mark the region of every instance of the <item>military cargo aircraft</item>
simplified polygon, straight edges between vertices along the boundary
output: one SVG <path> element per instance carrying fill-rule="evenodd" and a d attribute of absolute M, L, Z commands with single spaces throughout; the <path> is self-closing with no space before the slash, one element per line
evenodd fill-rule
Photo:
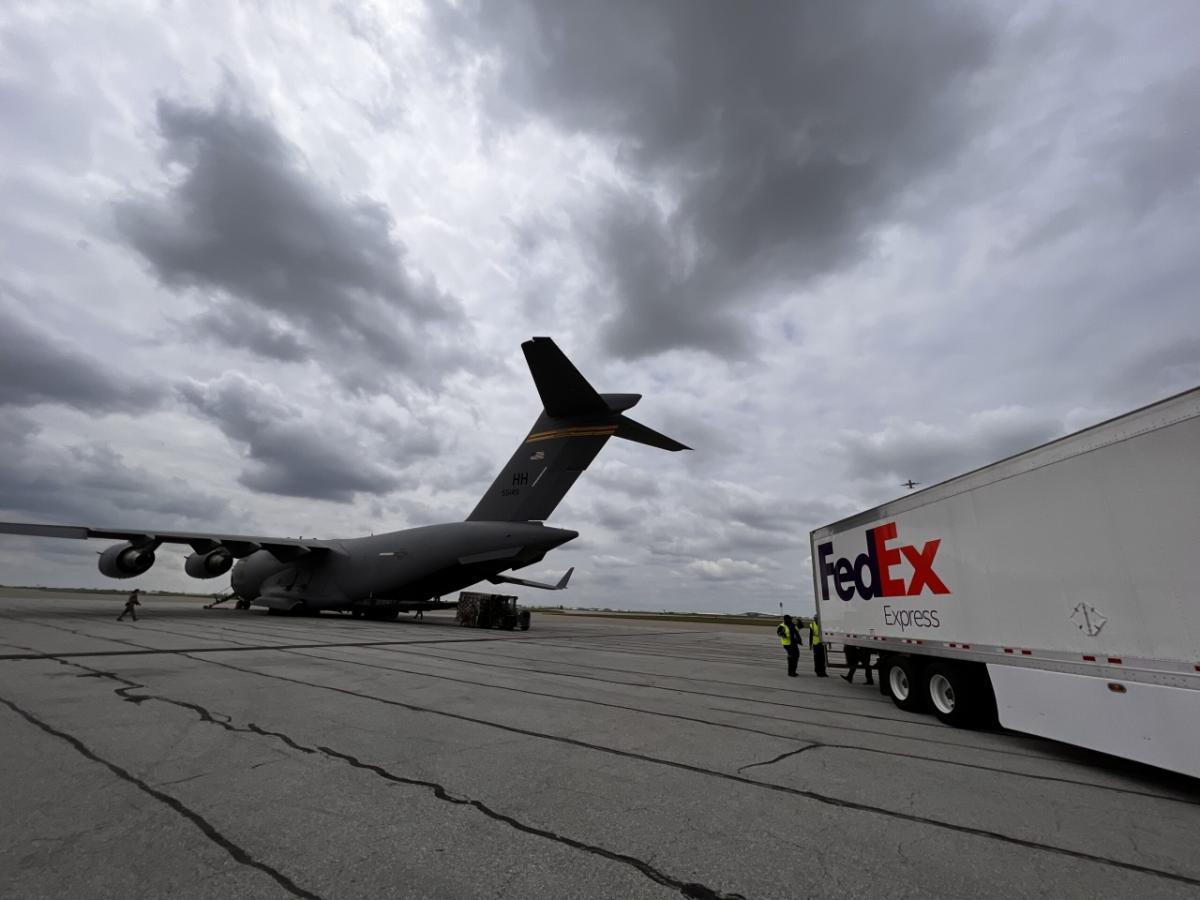
<path fill-rule="evenodd" d="M 232 570 L 231 585 L 242 606 L 257 605 L 277 613 L 314 613 L 323 610 L 348 611 L 371 618 L 394 618 L 401 612 L 447 605 L 434 600 L 484 580 L 555 590 L 566 588 L 571 570 L 557 584 L 544 584 L 503 574 L 541 561 L 547 552 L 579 536 L 576 531 L 543 524 L 611 436 L 675 452 L 690 448 L 623 415 L 641 399 L 641 394 L 599 394 L 549 337 L 535 337 L 521 345 L 544 408 L 526 437 L 466 520 L 350 539 L 319 540 L 204 533 L 0 522 L 0 533 L 76 539 L 98 538 L 121 541 L 100 553 L 99 570 L 110 578 L 141 576 L 155 564 L 155 550 L 162 544 L 187 544 L 193 551 L 184 564 L 187 575 L 201 579 L 220 577 Z"/>

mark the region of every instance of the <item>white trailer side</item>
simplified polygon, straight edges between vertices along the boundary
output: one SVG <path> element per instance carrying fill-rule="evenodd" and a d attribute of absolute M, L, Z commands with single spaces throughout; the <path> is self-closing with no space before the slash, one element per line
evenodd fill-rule
<path fill-rule="evenodd" d="M 1195 389 L 811 532 L 811 544 L 818 617 L 827 640 L 881 653 L 881 683 L 904 709 L 932 708 L 944 721 L 969 725 L 996 714 L 1004 726 L 1200 777 L 1200 580 L 1194 572 L 1200 561 L 1200 389 Z"/>

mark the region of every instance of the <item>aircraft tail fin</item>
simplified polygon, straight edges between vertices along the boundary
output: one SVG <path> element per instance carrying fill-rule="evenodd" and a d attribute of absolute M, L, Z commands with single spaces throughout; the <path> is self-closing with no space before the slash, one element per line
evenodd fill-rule
<path fill-rule="evenodd" d="M 521 344 L 544 409 L 524 441 L 469 516 L 467 521 L 545 521 L 610 437 L 617 437 L 672 451 L 690 448 L 621 414 L 642 399 L 638 394 L 599 394 L 549 337 L 536 337 Z"/>
<path fill-rule="evenodd" d="M 575 416 L 604 414 L 610 411 L 607 404 L 551 339 L 546 337 L 536 337 L 523 343 L 522 347 L 532 376 L 547 415 L 553 418 L 566 418 Z"/>

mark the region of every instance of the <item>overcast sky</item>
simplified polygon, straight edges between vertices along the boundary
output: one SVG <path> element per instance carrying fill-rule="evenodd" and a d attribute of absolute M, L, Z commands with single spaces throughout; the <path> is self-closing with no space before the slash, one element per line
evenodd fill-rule
<path fill-rule="evenodd" d="M 1200 4 L 1180 3 L 722 2 L 141 3 L 3 3 L 0 19 L 0 519 L 334 537 L 464 519 L 541 409 L 518 345 L 532 335 L 551 335 L 600 391 L 644 393 L 634 417 L 696 449 L 679 455 L 613 440 L 556 511 L 551 523 L 582 532 L 527 575 L 551 578 L 576 565 L 568 605 L 657 609 L 812 610 L 807 531 L 905 492 L 900 481 L 935 482 L 1200 383 L 1200 71 L 1195 50 Z M 93 543 L 0 539 L 0 583 L 102 586 Z M 182 552 L 167 549 L 141 586 L 217 590 L 182 574 Z"/>

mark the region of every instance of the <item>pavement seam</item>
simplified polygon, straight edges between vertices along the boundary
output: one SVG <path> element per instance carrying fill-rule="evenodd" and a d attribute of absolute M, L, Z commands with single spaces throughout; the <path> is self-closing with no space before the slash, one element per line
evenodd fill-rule
<path fill-rule="evenodd" d="M 442 680 L 506 692 L 545 697 L 668 718 L 789 741 L 810 739 L 684 715 L 640 708 L 585 698 L 573 697 L 522 688 L 495 685 L 490 683 L 342 658 L 292 651 L 287 651 L 306 658 L 318 659 Z M 974 763 L 934 758 L 909 753 L 814 740 L 807 749 L 818 746 L 835 749 L 855 750 L 900 758 L 919 760 L 1030 779 L 1073 785 L 1113 793 L 1118 793 L 1200 807 L 1200 802 L 1166 795 L 1098 784 L 1055 776 L 1030 773 Z M 480 666 L 588 679 L 610 684 L 654 688 L 658 686 L 594 678 L 587 676 L 481 663 L 471 663 Z M 776 720 L 820 728 L 846 728 L 841 726 L 770 717 Z M 929 742 L 985 752 L 1005 753 L 954 742 Z M 924 741 L 928 739 L 893 735 L 882 732 L 867 732 L 907 740 Z M 735 710 L 707 707 L 714 710 L 739 715 L 755 715 Z M 1025 754 L 1010 754 L 1039 761 L 1046 758 Z M 451 658 L 418 653 L 419 656 L 455 661 Z M 668 691 L 678 690 L 671 688 L 659 688 Z M 785 757 L 797 751 L 789 751 Z"/>
<path fill-rule="evenodd" d="M 235 646 L 162 649 L 142 647 L 134 650 L 81 651 L 52 654 L 48 653 L 0 654 L 0 661 L 24 661 L 40 659 L 154 655 L 175 654 L 185 655 L 211 653 L 226 653 L 267 650 L 315 649 L 353 647 L 382 647 L 406 644 L 435 644 L 478 643 L 511 640 L 506 636 L 473 638 L 448 638 L 406 641 L 343 642 L 282 645 L 251 645 L 239 644 Z M 99 637 L 63 628 L 63 630 L 73 634 L 119 643 L 132 643 L 117 638 Z M 595 636 L 578 636 L 579 640 Z M 59 626 L 43 626 L 54 628 Z"/>
<path fill-rule="evenodd" d="M 1033 779 L 1053 781 L 1072 784 L 1112 792 L 1128 794 L 1190 805 L 1200 805 L 1200 802 L 1182 799 L 1149 792 L 1136 791 L 1128 789 L 1058 778 L 1054 776 L 1045 776 L 1014 772 L 1010 770 L 982 766 L 977 764 L 938 760 L 939 762 L 962 767 L 990 771 L 995 771 Z M 374 642 L 351 644 L 283 645 L 273 645 L 261 647 L 241 647 L 224 649 L 253 649 L 290 651 L 300 649 L 332 649 L 351 648 L 361 646 L 388 649 L 394 646 L 402 646 L 406 644 L 451 643 L 469 643 L 489 641 L 505 640 L 505 636 L 495 637 L 444 641 L 440 640 L 392 642 Z M 157 651 L 134 642 L 116 638 L 99 638 L 129 645 L 139 649 L 135 651 L 111 651 L 94 654 L 31 654 L 30 659 L 52 658 L 57 660 L 62 658 L 97 655 L 137 655 L 142 652 L 171 654 L 176 653 L 187 657 L 189 653 L 198 651 L 166 650 Z M 860 729 L 850 726 L 833 724 L 801 723 L 814 725 L 814 727 L 837 729 L 893 737 L 899 737 L 906 740 L 933 742 L 925 738 L 909 736 L 901 736 L 869 729 Z M 844 749 L 854 749 L 886 755 L 925 760 L 927 757 L 849 745 L 824 743 L 826 747 Z M 793 723 L 795 720 L 777 716 L 738 710 L 730 710 L 719 707 L 709 707 L 715 711 L 727 712 L 733 714 Z M 1046 757 L 1024 753 L 996 749 L 982 748 L 986 751 L 1034 759 L 1046 759 Z M 568 673 L 544 673 L 595 680 L 602 683 L 631 684 L 627 682 L 609 682 L 596 676 L 576 675 Z M 96 639 L 96 636 L 64 627 L 41 623 L 46 627 Z M 696 694 L 702 696 L 720 697 L 721 695 L 709 694 L 702 692 L 689 692 L 674 688 L 647 685 L 654 689 Z M 747 732 L 790 740 L 795 738 L 744 728 Z M 418 652 L 419 655 L 453 661 L 452 657 L 439 657 L 435 654 Z M 955 742 L 937 742 L 948 743 L 968 749 L 982 749 L 971 745 L 966 745 Z M 476 664 L 500 668 L 512 668 L 523 671 L 518 668 L 485 663 Z M 671 634 L 700 634 L 708 632 L 671 632 Z M 826 711 L 819 708 L 812 708 L 789 705 L 816 711 Z M 352 664 L 367 665 L 349 660 L 344 661 Z M 13 617 L 0 613 L 0 617 L 13 619 Z M 887 719 L 905 724 L 904 720 Z M 545 645 L 556 646 L 545 640 Z M 580 637 L 596 637 L 594 634 Z M 205 652 L 216 652 L 215 648 Z M 578 702 L 598 702 L 581 700 Z M 843 715 L 858 715 L 849 713 Z M 0 661 L 5 657 L 0 656 Z"/>
<path fill-rule="evenodd" d="M 674 761 L 590 743 L 572 738 L 512 726 L 336 687 L 253 670 L 214 660 L 199 661 L 236 671 L 306 687 L 329 691 L 391 706 L 493 728 L 504 731 L 667 767 L 808 799 L 825 805 L 867 813 L 989 839 L 1013 845 L 1123 869 L 1199 887 L 1200 879 L 1146 866 L 1016 837 L 980 828 L 945 821 L 842 799 L 812 791 L 784 786 Z"/>

